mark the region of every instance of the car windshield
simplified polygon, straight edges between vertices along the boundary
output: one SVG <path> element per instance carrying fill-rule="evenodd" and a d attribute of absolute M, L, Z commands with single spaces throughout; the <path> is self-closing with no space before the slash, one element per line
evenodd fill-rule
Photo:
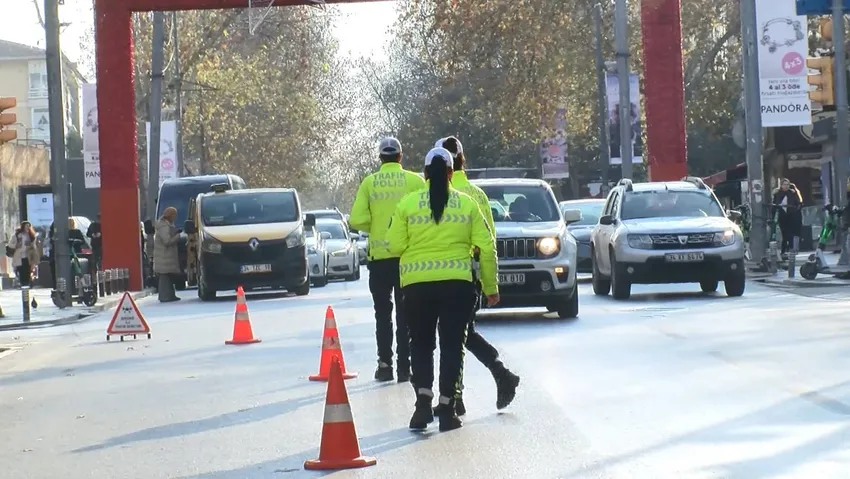
<path fill-rule="evenodd" d="M 561 210 L 563 211 L 576 209 L 581 211 L 582 215 L 582 220 L 571 224 L 570 226 L 581 225 L 596 225 L 602 213 L 604 207 L 605 201 L 568 202 L 561 203 Z"/>
<path fill-rule="evenodd" d="M 165 209 L 170 206 L 176 208 L 177 212 L 176 225 L 183 225 L 187 217 L 190 201 L 195 198 L 200 194 L 211 192 L 211 184 L 207 183 L 178 183 L 171 185 L 166 185 L 160 189 L 160 193 L 157 204 L 157 218 L 161 217 Z"/>
<path fill-rule="evenodd" d="M 649 218 L 676 217 L 724 217 L 723 210 L 712 195 L 695 191 L 678 191 L 662 190 L 660 191 L 649 191 L 629 192 L 625 194 L 620 216 L 623 220 Z"/>
<path fill-rule="evenodd" d="M 318 231 L 323 232 L 328 232 L 330 235 L 330 239 L 348 239 L 348 234 L 342 223 L 334 221 L 335 222 L 325 222 L 317 223 L 316 227 Z"/>
<path fill-rule="evenodd" d="M 561 215 L 554 197 L 549 189 L 541 185 L 479 185 L 491 201 L 491 209 L 495 222 L 551 222 L 558 221 Z M 493 202 L 497 203 L 501 208 L 496 207 Z"/>
<path fill-rule="evenodd" d="M 236 194 L 218 194 L 202 197 L 201 202 L 201 213 L 204 224 L 208 226 L 225 226 L 290 222 L 298 221 L 299 215 L 298 209 L 294 193 L 288 192 L 262 192 L 260 193 Z"/>

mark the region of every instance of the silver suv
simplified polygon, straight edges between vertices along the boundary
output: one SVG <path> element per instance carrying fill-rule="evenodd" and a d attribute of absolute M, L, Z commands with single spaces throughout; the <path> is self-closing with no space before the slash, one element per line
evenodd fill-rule
<path fill-rule="evenodd" d="M 499 282 L 501 301 L 497 307 L 545 307 L 551 312 L 557 312 L 560 318 L 575 318 L 578 314 L 578 291 L 576 277 L 577 249 L 575 240 L 568 231 L 557 201 L 550 187 L 545 181 L 532 179 L 512 178 L 473 180 L 489 197 L 495 224 L 497 242 Z"/>
<path fill-rule="evenodd" d="M 713 193 L 701 179 L 689 177 L 677 182 L 634 183 L 623 179 L 609 194 L 601 217 L 591 236 L 592 281 L 594 294 L 607 295 L 610 291 L 615 299 L 629 299 L 632 284 L 658 284 L 698 282 L 704 292 L 716 292 L 719 281 L 724 281 L 727 296 L 741 296 L 745 289 L 744 244 L 742 233 L 738 226 L 731 221 Z"/>

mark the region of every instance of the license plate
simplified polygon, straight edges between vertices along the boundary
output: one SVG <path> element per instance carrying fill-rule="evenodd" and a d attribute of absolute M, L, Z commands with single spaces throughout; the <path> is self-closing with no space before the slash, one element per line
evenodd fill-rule
<path fill-rule="evenodd" d="M 499 285 L 520 285 L 525 284 L 525 273 L 511 273 L 509 274 L 499 274 Z"/>
<path fill-rule="evenodd" d="M 700 252 L 695 252 L 691 253 L 673 253 L 664 255 L 667 262 L 674 262 L 678 263 L 687 262 L 699 262 L 704 261 L 704 253 Z"/>
<path fill-rule="evenodd" d="M 259 265 L 241 265 L 241 273 L 243 274 L 262 273 L 271 272 L 271 264 L 261 264 Z"/>

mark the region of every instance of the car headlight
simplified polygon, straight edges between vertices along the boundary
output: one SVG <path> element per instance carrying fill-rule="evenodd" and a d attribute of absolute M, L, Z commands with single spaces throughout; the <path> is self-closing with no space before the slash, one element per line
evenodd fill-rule
<path fill-rule="evenodd" d="M 220 254 L 221 252 L 222 246 L 220 242 L 214 238 L 208 235 L 204 235 L 201 244 L 201 251 L 214 254 Z"/>
<path fill-rule="evenodd" d="M 735 230 L 725 230 L 727 231 L 715 233 L 714 238 L 714 244 L 720 246 L 729 246 L 735 243 L 736 239 Z"/>
<path fill-rule="evenodd" d="M 550 256 L 556 254 L 559 250 L 559 242 L 557 238 L 543 238 L 538 241 L 537 246 L 540 253 L 545 256 Z"/>
<path fill-rule="evenodd" d="M 286 237 L 285 242 L 287 248 L 293 248 L 301 246 L 306 243 L 306 237 L 303 228 L 299 226 L 298 228 L 297 228 Z"/>
<path fill-rule="evenodd" d="M 628 243 L 631 248 L 638 249 L 651 249 L 653 245 L 652 239 L 650 235 L 628 235 Z"/>

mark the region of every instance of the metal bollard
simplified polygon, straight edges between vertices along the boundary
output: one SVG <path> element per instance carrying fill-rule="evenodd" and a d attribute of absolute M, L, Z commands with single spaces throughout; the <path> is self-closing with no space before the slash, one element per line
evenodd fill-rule
<path fill-rule="evenodd" d="M 124 268 L 124 287 L 123 289 L 125 292 L 130 290 L 130 273 L 129 268 Z"/>
<path fill-rule="evenodd" d="M 796 257 L 798 253 L 799 246 L 799 242 L 800 238 L 795 235 L 792 239 L 792 248 L 789 253 L 788 266 L 788 279 L 795 279 Z"/>
<path fill-rule="evenodd" d="M 105 295 L 105 288 L 104 283 L 103 272 L 101 271 L 97 271 L 96 273 L 97 289 L 99 297 L 103 298 Z"/>
<path fill-rule="evenodd" d="M 112 279 L 113 277 L 112 286 L 112 291 L 114 295 L 120 293 L 120 270 L 117 268 L 112 269 Z"/>
<path fill-rule="evenodd" d="M 110 270 L 106 270 L 103 272 L 104 278 L 105 294 L 108 296 L 112 294 L 112 271 Z"/>
<path fill-rule="evenodd" d="M 56 282 L 57 283 L 56 290 L 58 294 L 61 301 L 58 301 L 62 304 L 56 306 L 63 310 L 68 305 L 66 301 L 68 300 L 67 289 L 67 282 L 65 278 L 58 278 Z"/>
<path fill-rule="evenodd" d="M 23 315 L 23 322 L 30 322 L 30 286 L 21 286 L 21 295 Z"/>
<path fill-rule="evenodd" d="M 768 248 L 768 259 L 769 271 L 772 273 L 776 273 L 778 269 L 777 259 L 778 251 L 778 245 L 776 241 L 770 241 Z"/>
<path fill-rule="evenodd" d="M 119 269 L 120 284 L 119 288 L 120 290 L 119 292 L 123 294 L 126 290 L 126 269 L 124 268 L 120 268 L 122 269 Z"/>

